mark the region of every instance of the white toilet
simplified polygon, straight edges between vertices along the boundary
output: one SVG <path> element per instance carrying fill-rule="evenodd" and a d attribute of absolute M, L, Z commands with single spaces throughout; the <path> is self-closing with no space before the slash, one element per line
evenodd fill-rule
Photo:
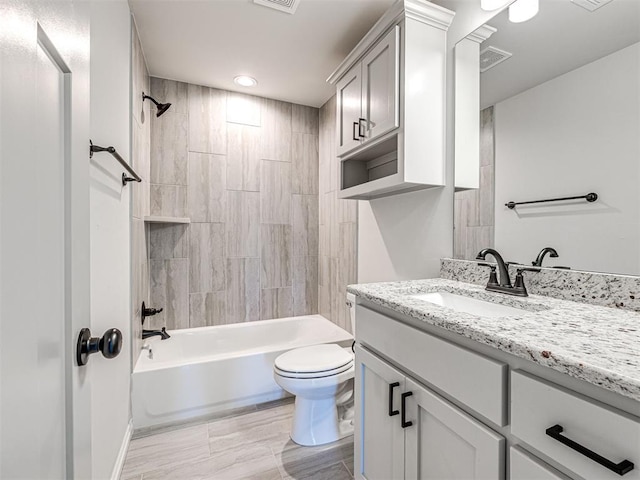
<path fill-rule="evenodd" d="M 312 446 L 333 442 L 353 433 L 353 399 L 354 357 L 351 347 L 344 348 L 335 344 L 321 344 L 292 350 L 277 357 L 274 364 L 274 376 L 276 383 L 285 390 L 295 396 L 295 407 L 291 432 L 291 439 L 299 445 Z M 355 297 L 349 293 L 347 297 L 350 308 L 352 330 L 355 334 Z"/>

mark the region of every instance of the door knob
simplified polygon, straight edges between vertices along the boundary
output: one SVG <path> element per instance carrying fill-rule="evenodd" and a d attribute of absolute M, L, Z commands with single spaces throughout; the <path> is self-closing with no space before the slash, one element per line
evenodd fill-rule
<path fill-rule="evenodd" d="M 95 337 L 91 337 L 91 332 L 89 328 L 82 328 L 78 338 L 76 353 L 77 362 L 79 366 L 83 366 L 87 364 L 89 355 L 100 351 L 104 357 L 109 359 L 114 358 L 120 353 L 122 346 L 122 334 L 119 329 L 113 328 L 107 330 L 101 338 Z"/>

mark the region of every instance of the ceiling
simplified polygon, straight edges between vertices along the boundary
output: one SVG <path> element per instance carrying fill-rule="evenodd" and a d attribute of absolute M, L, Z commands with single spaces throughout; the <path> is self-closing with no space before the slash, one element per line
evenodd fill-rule
<path fill-rule="evenodd" d="M 246 93 L 320 108 L 335 92 L 335 88 L 325 82 L 328 77 L 395 0 L 301 0 L 294 16 L 255 4 L 250 0 L 129 0 L 131 5 L 150 73 L 154 76 Z M 233 82 L 234 77 L 241 74 L 253 76 L 258 80 L 258 86 L 250 88 L 237 87 Z"/>
<path fill-rule="evenodd" d="M 509 22 L 506 10 L 487 23 L 499 30 L 481 45 L 481 50 L 490 45 L 512 53 L 512 57 L 481 74 L 481 109 L 489 106 L 623 48 L 640 41 L 640 0 L 614 0 L 592 13 L 574 4 L 569 0 L 540 0 L 539 14 L 527 22 L 516 24 Z"/>

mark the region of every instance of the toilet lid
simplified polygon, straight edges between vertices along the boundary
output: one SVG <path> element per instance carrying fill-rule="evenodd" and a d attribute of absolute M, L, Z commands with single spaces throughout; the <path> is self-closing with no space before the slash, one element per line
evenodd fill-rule
<path fill-rule="evenodd" d="M 353 356 L 347 351 L 341 347 L 335 344 L 323 344 L 295 349 L 285 353 L 276 358 L 275 363 L 276 368 L 282 371 L 300 373 L 311 373 L 329 371 L 335 370 L 350 364 L 353 360 Z"/>

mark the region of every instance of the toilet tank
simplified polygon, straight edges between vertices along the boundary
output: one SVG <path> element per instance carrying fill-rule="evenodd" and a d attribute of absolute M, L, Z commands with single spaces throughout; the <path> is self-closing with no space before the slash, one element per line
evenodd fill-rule
<path fill-rule="evenodd" d="M 347 293 L 347 304 L 349 308 L 350 316 L 351 328 L 351 332 L 355 339 L 355 312 L 356 302 L 356 298 L 355 294 Z"/>

